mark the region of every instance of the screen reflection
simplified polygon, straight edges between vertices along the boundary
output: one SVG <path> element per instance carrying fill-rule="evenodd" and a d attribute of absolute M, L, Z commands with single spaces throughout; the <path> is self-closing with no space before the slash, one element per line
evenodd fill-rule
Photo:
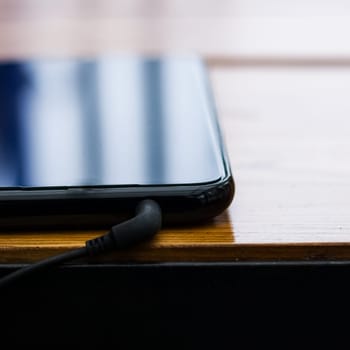
<path fill-rule="evenodd" d="M 216 137 L 217 133 L 211 100 L 207 90 L 205 73 L 201 62 L 194 58 L 182 58 L 144 59 L 132 57 L 105 57 L 91 60 L 42 60 L 15 62 L 1 62 L 0 67 L 0 187 L 17 187 L 123 185 L 158 185 L 209 182 L 220 178 L 223 174 L 220 145 Z"/>

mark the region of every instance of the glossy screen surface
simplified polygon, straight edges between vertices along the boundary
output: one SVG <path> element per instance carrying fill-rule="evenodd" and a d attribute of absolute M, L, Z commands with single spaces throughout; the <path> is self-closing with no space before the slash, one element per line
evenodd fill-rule
<path fill-rule="evenodd" d="M 223 176 L 224 171 L 211 96 L 208 92 L 208 83 L 204 66 L 195 58 L 172 57 L 160 59 L 143 59 L 135 57 L 103 57 L 89 60 L 38 60 L 0 63 L 0 187 L 92 186 L 125 185 L 157 185 L 202 183 L 216 180 Z"/>

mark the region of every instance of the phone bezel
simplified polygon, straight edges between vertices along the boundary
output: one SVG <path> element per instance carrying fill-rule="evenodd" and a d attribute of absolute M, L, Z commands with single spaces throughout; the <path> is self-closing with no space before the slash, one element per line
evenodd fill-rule
<path fill-rule="evenodd" d="M 153 186 L 127 187 L 116 189 L 91 189 L 87 192 L 86 189 L 62 190 L 58 191 L 44 190 L 29 193 L 25 191 L 14 191 L 0 201 L 0 206 L 2 213 L 0 220 L 0 227 L 15 228 L 63 227 L 67 226 L 74 227 L 106 227 L 131 217 L 137 204 L 142 200 L 148 198 L 156 201 L 161 205 L 163 216 L 163 223 L 173 225 L 195 223 L 212 219 L 228 207 L 234 196 L 235 187 L 232 175 L 211 184 L 181 186 Z"/>

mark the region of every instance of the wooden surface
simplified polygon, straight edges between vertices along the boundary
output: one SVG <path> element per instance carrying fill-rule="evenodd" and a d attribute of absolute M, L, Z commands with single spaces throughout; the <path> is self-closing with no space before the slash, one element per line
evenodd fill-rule
<path fill-rule="evenodd" d="M 58 1 L 38 1 L 0 1 L 0 58 L 11 58 L 67 55 L 74 56 L 110 52 L 153 53 L 189 52 L 200 54 L 207 62 L 236 185 L 236 196 L 230 208 L 210 225 L 164 230 L 153 240 L 129 251 L 104 257 L 99 261 L 168 261 L 307 260 L 350 259 L 350 253 L 350 47 L 348 43 L 350 7 L 346 1 L 334 1 L 327 4 L 311 1 L 307 6 L 301 1 L 279 2 L 269 0 L 262 5 L 258 0 L 240 1 L 175 1 Z M 29 262 L 81 246 L 85 241 L 102 233 L 93 231 L 61 232 L 0 233 L 0 263 Z"/>

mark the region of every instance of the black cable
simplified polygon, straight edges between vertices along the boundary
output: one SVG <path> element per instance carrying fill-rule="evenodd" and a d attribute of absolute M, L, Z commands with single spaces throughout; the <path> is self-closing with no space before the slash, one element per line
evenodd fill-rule
<path fill-rule="evenodd" d="M 112 227 L 110 231 L 104 235 L 85 242 L 85 247 L 63 253 L 40 261 L 15 271 L 0 279 L 0 289 L 28 275 L 68 261 L 88 256 L 90 257 L 111 251 L 125 249 L 152 237 L 161 229 L 161 210 L 158 204 L 152 200 L 144 200 L 137 205 L 135 217 Z"/>

